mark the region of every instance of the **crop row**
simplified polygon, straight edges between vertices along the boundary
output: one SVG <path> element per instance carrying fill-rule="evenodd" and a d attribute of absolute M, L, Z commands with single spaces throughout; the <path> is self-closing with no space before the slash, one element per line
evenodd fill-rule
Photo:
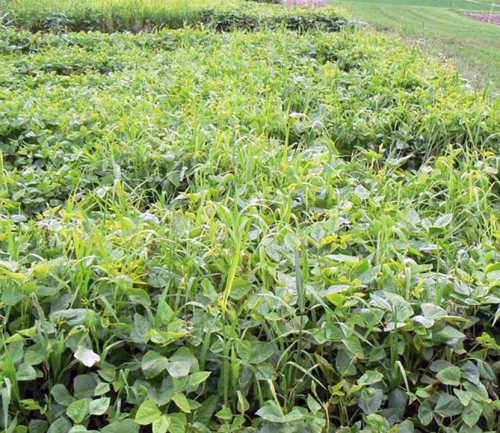
<path fill-rule="evenodd" d="M 33 215 L 63 203 L 71 196 L 81 196 L 111 186 L 119 174 L 131 189 L 139 189 L 146 205 L 158 195 L 169 197 L 206 181 L 198 166 L 208 164 L 213 175 L 231 171 L 231 160 L 220 156 L 220 149 L 242 141 L 266 144 L 278 143 L 288 148 L 324 144 L 347 156 L 357 147 L 376 150 L 383 148 L 387 155 L 408 156 L 407 166 L 417 166 L 426 155 L 438 154 L 449 144 L 491 147 L 498 143 L 498 107 L 488 105 L 488 98 L 464 92 L 453 71 L 448 72 L 421 58 L 418 53 L 364 30 L 350 30 L 335 34 L 298 35 L 288 31 L 275 32 L 215 34 L 196 30 L 170 31 L 141 36 L 89 34 L 44 37 L 6 30 L 3 39 L 4 66 L 0 73 L 0 140 L 4 166 L 10 173 L 3 206 L 11 211 Z"/>
<path fill-rule="evenodd" d="M 179 0 L 138 2 L 137 0 L 104 1 L 88 0 L 76 2 L 47 0 L 37 1 L 35 6 L 32 0 L 6 0 L 3 8 L 0 7 L 4 23 L 12 27 L 32 31 L 49 31 L 58 33 L 72 31 L 93 31 L 110 32 L 127 31 L 138 33 L 166 28 L 177 29 L 185 26 L 214 28 L 218 31 L 229 31 L 236 29 L 251 31 L 283 27 L 293 30 L 306 30 L 316 28 L 328 31 L 337 31 L 349 23 L 345 15 L 330 8 L 318 9 L 286 8 L 280 5 L 261 5 L 252 1 L 239 1 L 223 2 L 214 0 L 207 2 Z"/>

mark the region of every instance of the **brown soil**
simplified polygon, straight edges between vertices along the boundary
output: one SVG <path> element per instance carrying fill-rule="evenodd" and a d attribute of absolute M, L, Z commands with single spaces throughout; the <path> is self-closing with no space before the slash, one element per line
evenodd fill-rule
<path fill-rule="evenodd" d="M 491 13 L 493 14 L 485 13 L 466 13 L 466 16 L 479 21 L 500 25 L 500 13 Z"/>

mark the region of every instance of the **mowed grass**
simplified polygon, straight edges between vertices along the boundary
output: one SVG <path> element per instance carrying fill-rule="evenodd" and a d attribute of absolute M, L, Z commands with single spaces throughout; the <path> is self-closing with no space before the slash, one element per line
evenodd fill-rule
<path fill-rule="evenodd" d="M 476 21 L 464 15 L 466 11 L 486 13 L 494 12 L 500 13 L 499 4 L 485 2 L 449 1 L 436 1 L 386 0 L 380 1 L 350 0 L 334 0 L 333 4 L 340 5 L 349 11 L 357 18 L 374 25 L 380 29 L 392 30 L 415 42 L 422 44 L 427 48 L 433 50 L 436 55 L 441 53 L 450 58 L 464 76 L 471 80 L 471 84 L 481 87 L 491 84 L 500 89 L 500 75 L 498 71 L 500 67 L 500 26 Z"/>
<path fill-rule="evenodd" d="M 489 94 L 466 92 L 455 72 L 395 38 L 351 25 L 343 13 L 331 8 L 295 10 L 251 4 L 215 6 L 210 26 L 119 32 L 120 8 L 106 31 L 68 32 L 66 26 L 35 33 L 8 26 L 0 28 L 0 410 L 0 428 L 7 433 L 478 433 L 498 431 L 500 281 L 499 158 L 500 101 L 492 102 Z"/>

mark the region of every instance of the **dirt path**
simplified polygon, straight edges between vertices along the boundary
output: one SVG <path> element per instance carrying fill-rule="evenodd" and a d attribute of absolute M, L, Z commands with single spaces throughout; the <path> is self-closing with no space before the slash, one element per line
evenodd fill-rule
<path fill-rule="evenodd" d="M 493 14 L 485 13 L 466 13 L 465 15 L 473 19 L 483 22 L 500 25 L 500 13 L 491 13 Z"/>

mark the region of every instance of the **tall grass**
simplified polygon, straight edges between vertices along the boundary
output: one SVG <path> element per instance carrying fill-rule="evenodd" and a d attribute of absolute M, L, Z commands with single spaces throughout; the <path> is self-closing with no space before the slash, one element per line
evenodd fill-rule
<path fill-rule="evenodd" d="M 76 1 L 64 0 L 60 1 L 52 0 L 43 0 L 39 2 L 31 0 L 9 0 L 5 8 L 7 12 L 7 19 L 17 26 L 37 31 L 50 29 L 57 30 L 63 30 L 70 29 L 75 31 L 84 30 L 116 31 L 125 30 L 136 32 L 157 28 L 167 27 L 175 29 L 183 27 L 185 23 L 195 23 L 200 15 L 200 11 L 209 8 L 224 6 L 225 0 L 196 1 L 180 0 L 168 0 L 164 1 L 154 0 L 88 0 Z M 231 4 L 236 7 L 239 2 L 237 1 Z"/>

